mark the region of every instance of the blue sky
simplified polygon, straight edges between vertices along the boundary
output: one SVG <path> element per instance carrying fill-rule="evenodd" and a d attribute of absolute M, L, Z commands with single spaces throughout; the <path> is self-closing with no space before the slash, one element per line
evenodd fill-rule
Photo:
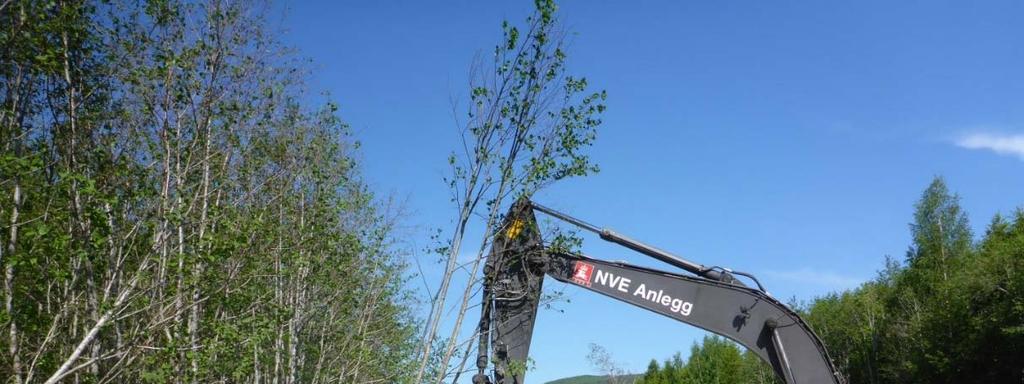
<path fill-rule="evenodd" d="M 540 193 L 536 200 L 705 264 L 722 265 L 757 274 L 776 297 L 806 300 L 828 292 L 852 287 L 874 276 L 887 254 L 902 259 L 909 243 L 908 225 L 916 199 L 934 176 L 941 175 L 960 196 L 978 235 L 995 212 L 1007 213 L 1024 203 L 1024 27 L 1024 2 L 867 1 L 765 2 L 636 2 L 576 1 L 561 3 L 560 17 L 575 35 L 568 51 L 570 72 L 587 77 L 594 88 L 608 90 L 608 110 L 591 155 L 603 170 L 596 176 L 564 182 Z M 486 54 L 500 39 L 500 21 L 521 22 L 532 9 L 532 2 L 390 2 L 292 1 L 280 20 L 284 40 L 314 62 L 310 90 L 330 92 L 363 145 L 360 155 L 366 180 L 380 196 L 395 198 L 406 210 L 405 247 L 422 260 L 428 280 L 438 272 L 432 256 L 423 254 L 429 228 L 447 228 L 455 212 L 441 179 L 447 172 L 446 157 L 459 141 L 451 101 L 465 100 L 467 72 L 474 56 Z M 537 367 L 529 376 L 531 383 L 593 371 L 584 360 L 589 342 L 603 345 L 629 370 L 642 371 L 651 358 L 663 359 L 678 351 L 685 353 L 703 332 L 570 286 L 565 292 L 571 301 L 539 315 L 532 352 Z M 590 238 L 583 248 L 591 256 L 657 266 L 654 262 Z M 548 280 L 549 289 L 562 285 Z"/>

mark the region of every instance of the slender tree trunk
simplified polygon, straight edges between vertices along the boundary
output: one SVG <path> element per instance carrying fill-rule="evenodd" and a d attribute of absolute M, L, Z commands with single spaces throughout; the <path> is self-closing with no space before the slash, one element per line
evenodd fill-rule
<path fill-rule="evenodd" d="M 274 269 L 274 277 L 275 281 L 274 294 L 274 302 L 278 309 L 283 308 L 284 304 L 282 256 L 284 249 L 283 239 L 279 238 L 277 242 L 277 248 L 274 252 L 275 256 Z M 282 353 L 284 341 L 284 326 L 281 321 L 281 316 L 277 314 L 275 325 L 276 331 L 276 335 L 274 347 L 274 368 L 271 380 L 272 384 L 278 384 L 281 376 L 282 368 Z M 285 225 L 283 216 L 284 214 L 283 207 L 278 207 L 279 211 L 278 224 L 283 228 Z"/>
<path fill-rule="evenodd" d="M 134 274 L 127 287 L 119 294 L 111 305 L 99 318 L 94 325 L 90 328 L 57 370 L 46 380 L 45 384 L 53 384 L 58 382 L 63 379 L 84 351 L 113 317 L 116 314 L 121 310 L 126 301 L 133 293 L 141 279 L 143 274 L 149 267 L 148 259 L 144 259 Z M 89 361 L 88 364 L 95 364 L 95 361 Z"/>
<path fill-rule="evenodd" d="M 302 320 L 304 315 L 304 302 L 302 293 L 305 289 L 305 281 L 308 269 L 305 258 L 307 253 L 299 246 L 298 257 L 298 262 L 300 266 L 298 273 L 292 285 L 291 300 L 291 305 L 293 313 L 288 323 L 289 342 L 288 357 L 288 369 L 287 384 L 292 384 L 296 383 L 298 379 L 299 359 L 298 351 L 299 337 L 299 324 Z M 299 195 L 299 227 L 297 233 L 297 244 L 304 244 L 303 235 L 305 231 L 305 193 Z"/>
<path fill-rule="evenodd" d="M 11 357 L 11 366 L 12 378 L 15 384 L 22 384 L 22 371 L 19 347 L 20 342 L 17 318 L 13 305 L 15 272 L 13 264 L 13 258 L 17 248 L 17 242 L 19 231 L 19 216 L 22 202 L 21 180 L 15 176 L 13 180 L 11 212 L 9 218 L 9 229 L 7 241 L 0 250 L 0 265 L 4 266 L 3 284 L 4 304 L 5 313 L 8 317 L 8 352 Z M 8 142 L 4 144 L 5 150 L 11 150 L 18 159 L 23 155 L 21 138 L 24 115 L 20 101 L 24 78 L 21 66 L 16 66 L 13 84 L 8 90 L 8 98 L 11 102 L 11 115 L 4 115 L 0 121 L 9 132 Z"/>
<path fill-rule="evenodd" d="M 21 188 L 17 179 L 15 178 L 13 192 L 13 204 L 9 221 L 10 225 L 9 235 L 6 247 L 6 253 L 7 257 L 4 275 L 5 310 L 9 318 L 9 332 L 8 330 L 9 344 L 8 351 L 11 356 L 13 377 L 15 383 L 20 384 L 22 381 L 22 370 L 19 349 L 19 335 L 17 323 L 13 305 L 14 287 L 14 267 L 11 259 L 15 252 L 19 228 L 18 223 L 19 211 L 21 204 Z"/>
<path fill-rule="evenodd" d="M 189 345 L 192 352 L 190 362 L 191 384 L 197 384 L 199 375 L 199 351 L 198 332 L 200 319 L 201 295 L 199 282 L 203 272 L 204 265 L 201 260 L 197 260 L 193 263 L 192 272 L 192 282 L 191 299 L 192 305 L 190 309 L 188 329 Z M 206 245 L 206 234 L 208 223 L 208 219 L 211 171 L 210 163 L 212 134 L 210 121 L 208 117 L 205 121 L 204 149 L 201 191 L 200 198 L 200 217 L 197 243 L 198 241 L 197 254 L 205 254 L 209 251 Z"/>
<path fill-rule="evenodd" d="M 520 148 L 525 141 L 529 129 L 517 129 L 510 145 L 505 159 L 505 163 L 501 165 L 497 191 L 494 195 L 484 228 L 485 232 L 476 256 L 470 269 L 470 275 L 463 293 L 459 309 L 456 314 L 456 320 L 449 339 L 450 341 L 441 360 L 441 366 L 446 368 L 454 353 L 457 345 L 457 338 L 468 309 L 473 290 L 476 286 L 476 279 L 480 265 L 492 234 L 501 206 L 500 202 L 504 200 L 506 192 L 514 181 L 514 172 L 513 167 L 516 163 Z M 529 100 L 536 96 L 528 93 L 523 96 L 522 104 L 526 106 L 520 114 L 519 121 L 525 121 L 525 117 L 531 113 Z M 435 382 L 441 383 L 446 374 L 445 369 L 440 369 Z M 467 198 L 471 195 L 467 194 Z"/>
<path fill-rule="evenodd" d="M 260 344 L 258 340 L 253 340 L 253 355 L 254 359 L 253 370 L 254 383 L 258 384 L 264 382 L 262 375 L 261 366 L 260 362 L 262 357 L 260 351 Z M 256 315 L 256 310 L 254 306 L 251 313 L 251 314 L 254 319 Z"/>
<path fill-rule="evenodd" d="M 477 274 L 482 255 L 485 250 L 488 243 L 487 238 L 491 235 L 486 233 L 470 270 L 470 275 L 463 293 L 459 311 L 457 312 L 456 319 L 453 329 L 449 338 L 449 342 L 441 361 L 441 366 L 446 367 L 455 351 L 457 344 L 458 346 L 457 338 L 467 311 L 472 294 L 473 289 L 476 285 Z M 488 220 L 485 226 L 489 231 L 494 224 L 494 220 L 497 215 L 497 208 L 500 204 L 493 204 Z M 446 375 L 445 368 L 438 372 L 435 382 L 440 383 Z M 505 183 L 504 181 L 499 189 L 499 194 L 504 191 Z"/>
<path fill-rule="evenodd" d="M 439 325 L 443 316 L 447 294 L 458 260 L 458 255 L 469 219 L 475 207 L 474 201 L 471 197 L 475 190 L 482 168 L 482 164 L 476 162 L 466 187 L 466 194 L 459 211 L 459 218 L 452 239 L 442 280 L 432 304 L 428 326 L 424 329 L 425 333 L 421 341 L 420 362 L 415 381 L 417 383 L 421 383 L 427 365 L 429 361 L 433 343 L 437 335 Z"/>

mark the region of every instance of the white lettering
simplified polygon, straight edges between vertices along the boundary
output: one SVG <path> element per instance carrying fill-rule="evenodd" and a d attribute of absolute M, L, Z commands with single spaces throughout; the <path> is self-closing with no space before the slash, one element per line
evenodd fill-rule
<path fill-rule="evenodd" d="M 627 292 L 631 283 L 631 279 L 621 277 L 598 269 L 596 272 L 595 282 L 616 289 L 621 292 Z"/>
<path fill-rule="evenodd" d="M 608 280 L 610 274 L 598 269 L 596 272 L 595 282 L 607 286 L 608 284 L 607 280 Z"/>
<path fill-rule="evenodd" d="M 645 297 L 647 291 L 646 290 L 645 284 L 641 283 L 636 290 L 633 295 L 638 296 Z"/>
<path fill-rule="evenodd" d="M 631 280 L 627 278 L 621 278 L 621 280 L 620 280 L 617 288 L 620 292 L 624 292 L 624 293 L 628 292 L 629 285 L 631 282 Z"/>
<path fill-rule="evenodd" d="M 688 316 L 692 313 L 693 303 L 677 298 L 673 298 L 661 290 L 648 289 L 643 282 L 633 292 L 633 296 L 638 296 L 648 301 L 668 307 L 671 312 L 678 313 L 684 316 Z M 621 285 L 617 289 L 623 292 L 626 292 Z M 628 283 L 629 279 L 623 279 Z"/>

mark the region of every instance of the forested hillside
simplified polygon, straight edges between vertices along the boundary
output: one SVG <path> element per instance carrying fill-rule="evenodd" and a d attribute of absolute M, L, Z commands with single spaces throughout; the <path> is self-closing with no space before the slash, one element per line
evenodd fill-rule
<path fill-rule="evenodd" d="M 839 369 L 851 383 L 1019 383 L 1024 377 L 1024 277 L 1024 211 L 1018 210 L 1009 219 L 996 214 L 979 242 L 974 242 L 965 211 L 959 206 L 959 197 L 951 193 L 941 178 L 936 178 L 927 188 L 917 204 L 910 228 L 913 240 L 904 260 L 889 259 L 876 278 L 853 290 L 820 297 L 803 306 L 801 312 L 824 341 Z M 734 343 L 710 336 L 694 346 L 686 363 L 678 356 L 661 364 L 653 360 L 642 383 L 777 383 L 768 367 L 749 352 L 742 352 Z"/>
<path fill-rule="evenodd" d="M 357 146 L 331 104 L 311 106 L 303 84 L 306 72 L 264 26 L 265 5 L 215 1 L 15 1 L 0 2 L 0 195 L 2 288 L 0 383 L 237 382 L 402 382 L 408 371 L 413 325 L 403 304 L 402 267 L 391 250 L 392 220 L 363 184 L 352 155 Z"/>
<path fill-rule="evenodd" d="M 903 261 L 890 260 L 875 279 L 852 291 L 834 294 L 814 300 L 805 310 L 807 319 L 824 340 L 841 371 L 847 374 L 851 383 L 1017 383 L 1024 379 L 1024 284 L 1024 211 L 1018 210 L 1009 217 L 995 215 L 979 242 L 974 242 L 966 214 L 959 205 L 959 197 L 949 191 L 942 179 L 936 179 L 924 192 L 916 208 L 910 228 L 913 240 Z"/>

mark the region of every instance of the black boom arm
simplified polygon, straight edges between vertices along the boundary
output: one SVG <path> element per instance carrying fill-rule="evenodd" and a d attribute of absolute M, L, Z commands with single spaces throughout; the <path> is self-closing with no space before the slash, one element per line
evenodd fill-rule
<path fill-rule="evenodd" d="M 550 254 L 550 263 L 547 273 L 552 277 L 652 311 L 729 338 L 741 344 L 771 364 L 776 373 L 788 383 L 836 383 L 837 379 L 824 347 L 807 325 L 793 312 L 773 298 L 758 290 L 715 281 L 569 254 Z"/>
<path fill-rule="evenodd" d="M 473 383 L 489 383 L 489 378 L 483 373 L 487 363 L 487 351 L 491 350 L 495 366 L 494 379 L 499 384 L 523 383 L 526 362 L 544 275 L 629 303 L 729 338 L 741 344 L 770 364 L 778 376 L 788 384 L 840 383 L 841 379 L 821 341 L 797 314 L 762 290 L 744 286 L 734 279 L 728 271 L 719 269 L 713 275 L 704 267 L 649 247 L 665 254 L 658 259 L 674 258 L 687 264 L 680 265 L 697 276 L 691 276 L 546 250 L 542 245 L 530 201 L 518 201 L 506 218 L 504 226 L 495 240 L 485 269 L 484 302 L 480 326 L 480 346 L 477 364 L 479 371 Z M 630 248 L 646 254 L 643 244 L 627 239 L 637 245 Z"/>

